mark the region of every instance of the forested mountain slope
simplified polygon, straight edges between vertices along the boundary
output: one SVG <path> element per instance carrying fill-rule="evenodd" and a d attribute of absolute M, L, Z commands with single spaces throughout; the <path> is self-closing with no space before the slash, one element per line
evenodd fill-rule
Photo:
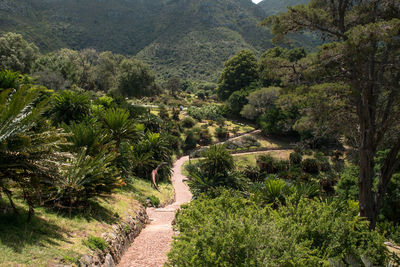
<path fill-rule="evenodd" d="M 259 22 L 266 16 L 266 12 L 261 7 L 267 4 L 257 5 L 250 0 L 93 0 L 2 0 L 0 4 L 0 32 L 6 32 L 10 31 L 22 33 L 24 37 L 39 46 L 43 52 L 65 47 L 79 49 L 90 47 L 101 51 L 106 50 L 124 54 L 137 54 L 139 58 L 151 64 L 158 76 L 167 77 L 173 75 L 177 75 L 198 80 L 215 80 L 224 63 L 230 56 L 243 49 L 250 49 L 260 53 L 271 47 L 269 30 L 260 26 Z"/>
<path fill-rule="evenodd" d="M 287 10 L 286 7 L 289 6 L 293 6 L 302 4 L 306 4 L 310 2 L 310 0 L 264 0 L 257 4 L 266 12 L 264 13 L 269 16 L 278 14 Z"/>

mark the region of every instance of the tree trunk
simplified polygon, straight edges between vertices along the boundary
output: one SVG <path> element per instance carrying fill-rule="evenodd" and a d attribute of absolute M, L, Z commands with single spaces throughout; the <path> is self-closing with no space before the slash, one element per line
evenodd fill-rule
<path fill-rule="evenodd" d="M 370 227 L 371 229 L 375 228 L 377 217 L 377 212 L 373 195 L 372 191 L 374 172 L 374 151 L 367 147 L 361 147 L 360 152 L 360 168 L 358 188 L 359 188 L 359 204 L 360 216 L 364 217 L 370 221 Z"/>
<path fill-rule="evenodd" d="M 375 103 L 373 99 L 373 90 L 370 88 L 361 90 L 362 94 L 357 106 L 360 125 L 360 147 L 359 151 L 360 157 L 360 161 L 359 165 L 360 169 L 358 185 L 359 191 L 359 206 L 360 216 L 369 220 L 371 229 L 374 229 L 377 221 L 377 213 L 374 196 L 372 191 L 373 187 L 374 171 L 375 164 L 374 157 L 376 153 L 375 135 L 376 131 L 374 120 L 375 118 Z"/>

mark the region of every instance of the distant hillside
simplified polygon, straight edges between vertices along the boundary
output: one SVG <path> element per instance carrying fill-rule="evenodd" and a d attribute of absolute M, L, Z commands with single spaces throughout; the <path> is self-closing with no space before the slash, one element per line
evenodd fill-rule
<path fill-rule="evenodd" d="M 0 32 L 12 31 L 22 33 L 26 39 L 34 42 L 44 51 L 50 51 L 64 47 L 79 49 L 90 47 L 99 50 L 108 50 L 118 53 L 136 55 L 143 60 L 149 63 L 160 77 L 175 75 L 198 80 L 215 80 L 224 63 L 230 56 L 243 49 L 250 49 L 259 54 L 271 47 L 269 30 L 257 24 L 266 16 L 265 11 L 258 5 L 253 4 L 251 0 L 0 0 Z M 313 45 L 305 39 L 298 41 L 307 45 Z"/>
<path fill-rule="evenodd" d="M 274 15 L 278 14 L 287 10 L 286 7 L 289 6 L 293 6 L 301 4 L 307 4 L 311 1 L 309 0 L 264 0 L 257 4 L 265 11 L 265 12 L 267 16 Z"/>

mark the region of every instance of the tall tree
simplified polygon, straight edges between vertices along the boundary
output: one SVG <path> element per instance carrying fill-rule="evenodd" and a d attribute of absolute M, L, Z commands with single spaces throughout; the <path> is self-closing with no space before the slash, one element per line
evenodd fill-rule
<path fill-rule="evenodd" d="M 154 74 L 150 70 L 150 68 L 146 64 L 139 60 L 134 58 L 122 60 L 120 67 L 120 71 L 117 80 L 117 88 L 120 93 L 125 96 L 137 97 L 148 96 L 156 92 L 155 78 Z"/>
<path fill-rule="evenodd" d="M 322 47 L 318 53 L 302 66 L 298 65 L 294 68 L 293 82 L 307 84 L 320 84 L 330 82 L 338 83 L 338 86 L 345 86 L 349 87 L 349 93 L 344 95 L 348 101 L 349 105 L 354 108 L 358 121 L 353 130 L 358 131 L 358 147 L 360 159 L 359 164 L 360 169 L 359 182 L 359 205 L 360 215 L 369 220 L 371 228 L 375 227 L 377 220 L 377 216 L 389 182 L 394 172 L 400 166 L 400 136 L 396 130 L 400 122 L 400 41 L 399 37 L 400 27 L 400 2 L 392 0 L 312 0 L 310 4 L 292 7 L 285 13 L 267 18 L 265 22 L 271 26 L 271 30 L 275 35 L 275 40 L 281 40 L 287 33 L 305 30 L 317 31 L 328 40 L 333 42 Z M 384 140 L 392 140 L 392 145 L 378 174 L 374 170 L 376 153 L 382 145 Z M 378 187 L 374 193 L 373 189 L 373 179 L 378 178 Z M 300 72 L 301 67 L 307 68 Z"/>
<path fill-rule="evenodd" d="M 23 73 L 29 73 L 34 62 L 39 55 L 39 49 L 33 44 L 28 42 L 24 39 L 22 35 L 14 33 L 6 33 L 0 36 L 0 68 L 7 69 L 15 71 L 19 71 Z"/>
<path fill-rule="evenodd" d="M 224 69 L 220 76 L 218 80 L 218 84 L 217 93 L 220 99 L 224 100 L 228 99 L 233 92 L 245 89 L 258 79 L 257 62 L 256 58 L 253 52 L 249 50 L 243 50 L 238 53 L 227 61 L 224 66 Z"/>

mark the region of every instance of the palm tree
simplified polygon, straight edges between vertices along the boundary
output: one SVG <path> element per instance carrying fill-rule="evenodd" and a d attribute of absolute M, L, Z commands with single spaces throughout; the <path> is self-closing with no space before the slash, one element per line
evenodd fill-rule
<path fill-rule="evenodd" d="M 43 91 L 37 88 L 24 85 L 17 89 L 8 89 L 0 92 L 0 192 L 2 192 L 7 196 L 14 211 L 17 212 L 16 208 L 12 200 L 12 193 L 11 188 L 19 187 L 29 207 L 29 220 L 33 213 L 33 196 L 36 195 L 41 199 L 39 184 L 47 182 L 58 176 L 58 167 L 56 162 L 65 157 L 65 154 L 55 153 L 54 149 L 65 143 L 65 140 L 62 133 L 51 129 L 35 131 L 35 128 L 42 128 L 45 123 L 41 117 L 47 106 L 48 100 L 42 95 Z"/>

